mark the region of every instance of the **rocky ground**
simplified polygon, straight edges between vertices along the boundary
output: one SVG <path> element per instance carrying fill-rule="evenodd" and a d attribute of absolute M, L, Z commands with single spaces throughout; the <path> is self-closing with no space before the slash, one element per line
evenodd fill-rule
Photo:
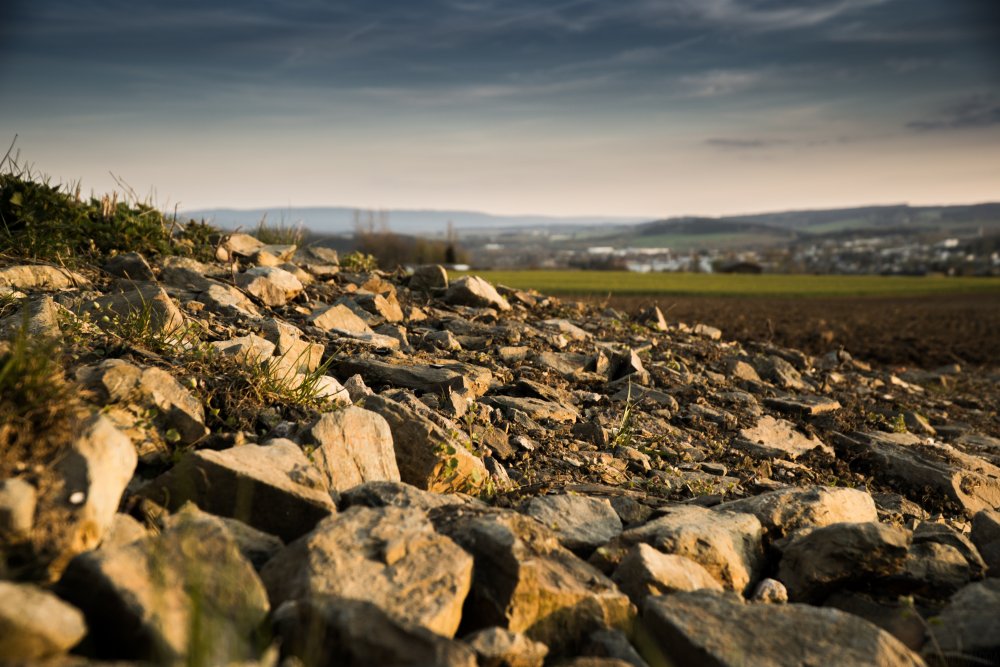
<path fill-rule="evenodd" d="M 451 282 L 441 267 L 423 267 L 411 275 L 370 271 L 327 250 L 270 245 L 240 233 L 221 239 L 214 262 L 123 253 L 98 268 L 9 263 L 0 268 L 0 551 L 0 657 L 11 664 L 482 665 L 1000 665 L 1000 375 L 995 367 L 882 370 L 837 348 L 816 356 L 768 344 L 736 343 L 711 326 L 667 320 L 655 309 L 638 316 L 494 286 L 472 276 Z"/>

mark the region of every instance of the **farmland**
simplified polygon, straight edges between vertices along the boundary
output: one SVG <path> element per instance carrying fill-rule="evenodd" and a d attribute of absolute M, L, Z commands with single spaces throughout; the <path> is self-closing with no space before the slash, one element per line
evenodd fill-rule
<path fill-rule="evenodd" d="M 563 295 L 664 296 L 763 296 L 774 297 L 895 296 L 899 297 L 944 294 L 1000 293 L 1000 279 L 992 278 L 928 276 L 924 277 L 853 275 L 801 275 L 767 274 L 760 275 L 677 273 L 638 273 L 622 271 L 562 271 L 527 270 L 521 271 L 475 272 L 493 283 L 520 289 L 536 289 L 542 293 Z"/>

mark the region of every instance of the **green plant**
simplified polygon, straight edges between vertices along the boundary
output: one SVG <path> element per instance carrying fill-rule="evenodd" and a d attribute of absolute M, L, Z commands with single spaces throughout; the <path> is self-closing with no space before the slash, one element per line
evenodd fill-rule
<path fill-rule="evenodd" d="M 263 243 L 271 245 L 293 245 L 300 246 L 305 238 L 306 231 L 301 223 L 297 225 L 286 225 L 283 221 L 276 226 L 269 225 L 266 220 L 266 215 L 258 224 L 256 229 L 250 234 Z"/>
<path fill-rule="evenodd" d="M 343 270 L 356 273 L 371 272 L 377 269 L 378 265 L 377 261 L 373 255 L 355 251 L 348 254 L 340 259 L 340 265 Z"/>
<path fill-rule="evenodd" d="M 635 433 L 634 414 L 635 406 L 631 394 L 633 389 L 629 382 L 625 405 L 618 426 L 615 430 L 615 434 L 612 443 L 612 447 L 616 447 L 631 446 Z"/>

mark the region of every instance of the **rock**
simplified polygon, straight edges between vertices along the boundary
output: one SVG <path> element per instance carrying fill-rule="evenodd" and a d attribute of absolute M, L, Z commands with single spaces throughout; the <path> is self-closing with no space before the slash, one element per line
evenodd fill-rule
<path fill-rule="evenodd" d="M 779 604 L 788 602 L 788 592 L 785 586 L 779 581 L 770 578 L 766 578 L 761 580 L 755 588 L 751 599 L 756 602 Z"/>
<path fill-rule="evenodd" d="M 479 667 L 542 667 L 549 648 L 540 642 L 533 641 L 522 634 L 514 633 L 499 627 L 491 627 L 476 632 L 464 638 L 464 642 L 476 652 Z"/>
<path fill-rule="evenodd" d="M 664 515 L 640 526 L 628 530 L 595 552 L 590 561 L 606 567 L 615 566 L 635 544 L 645 543 L 664 553 L 684 556 L 700 564 L 727 589 L 745 593 L 756 580 L 763 565 L 762 528 L 756 517 L 750 514 L 730 512 L 719 512 L 691 505 L 670 506 Z"/>
<path fill-rule="evenodd" d="M 1000 512 L 992 510 L 982 510 L 973 517 L 972 523 L 971 538 L 981 555 L 987 567 L 987 576 L 994 577 L 1000 577 Z"/>
<path fill-rule="evenodd" d="M 838 436 L 834 443 L 840 455 L 853 458 L 852 465 L 868 470 L 881 481 L 894 483 L 913 500 L 926 502 L 928 491 L 936 502 L 963 512 L 970 516 L 981 510 L 1000 507 L 1000 469 L 978 457 L 965 454 L 950 446 L 930 441 L 923 441 L 917 436 L 906 433 L 866 433 L 854 432 L 847 436 Z"/>
<path fill-rule="evenodd" d="M 137 281 L 151 281 L 155 280 L 155 276 L 151 268 L 148 263 L 142 255 L 136 252 L 127 252 L 115 256 L 108 261 L 103 267 L 105 271 L 114 276 Z"/>
<path fill-rule="evenodd" d="M 755 364 L 756 370 L 762 378 L 771 382 L 780 388 L 799 391 L 806 389 L 807 385 L 803 382 L 802 377 L 792 364 L 780 357 L 773 355 L 759 360 Z"/>
<path fill-rule="evenodd" d="M 1000 579 L 990 579 L 969 584 L 953 596 L 946 607 L 935 617 L 928 620 L 927 631 L 932 639 L 924 645 L 923 654 L 929 663 L 937 665 L 963 665 L 996 664 L 1000 651 Z"/>
<path fill-rule="evenodd" d="M 477 667 L 476 656 L 471 648 L 414 624 L 403 622 L 368 602 L 330 596 L 321 596 L 283 604 L 274 615 L 275 634 L 280 637 L 282 654 L 287 659 L 281 664 L 300 665 L 335 665 L 339 667 L 368 667 L 374 665 L 389 667 Z"/>
<path fill-rule="evenodd" d="M 275 351 L 275 345 L 267 340 L 254 334 L 211 343 L 210 347 L 218 353 L 233 357 L 241 364 L 250 365 L 256 365 L 269 361 Z"/>
<path fill-rule="evenodd" d="M 802 667 L 806 665 L 867 665 L 873 667 L 923 667 L 923 661 L 887 632 L 857 617 L 837 610 L 799 605 L 746 604 L 734 595 L 697 591 L 648 598 L 645 604 L 643 618 L 648 631 L 663 655 L 675 665 L 697 665 L 707 667 L 740 667 L 751 664 L 757 667 Z"/>
<path fill-rule="evenodd" d="M 717 341 L 721 339 L 722 335 L 722 331 L 718 328 L 699 323 L 693 327 L 693 333 L 696 335 L 701 336 L 710 340 Z"/>
<path fill-rule="evenodd" d="M 57 339 L 62 335 L 60 321 L 63 315 L 69 312 L 57 303 L 48 295 L 37 298 L 31 298 L 21 302 L 21 306 L 16 312 L 0 320 L 0 339 L 10 339 L 23 330 L 30 337 Z"/>
<path fill-rule="evenodd" d="M 93 551 L 78 556 L 69 565 L 58 584 L 57 593 L 83 611 L 90 629 L 89 639 L 97 656 L 106 659 L 146 660 L 164 663 L 197 659 L 213 665 L 257 658 L 256 634 L 269 609 L 266 593 L 251 564 L 244 559 L 230 535 L 219 526 L 193 520 L 181 520 L 160 534 L 114 549 Z"/>
<path fill-rule="evenodd" d="M 217 249 L 216 257 L 219 261 L 226 262 L 231 261 L 239 257 L 247 258 L 251 257 L 262 248 L 265 244 L 256 238 L 248 234 L 242 233 L 233 233 L 224 238 Z"/>
<path fill-rule="evenodd" d="M 466 505 L 469 501 L 468 497 L 451 494 L 441 494 L 425 491 L 401 482 L 368 482 L 347 491 L 341 496 L 341 505 L 342 509 L 355 506 L 372 507 L 374 508 L 392 506 L 403 508 L 416 508 L 424 510 L 450 505 Z"/>
<path fill-rule="evenodd" d="M 769 458 L 787 458 L 793 460 L 816 448 L 833 457 L 833 449 L 814 436 L 807 435 L 796 429 L 794 424 L 782 419 L 777 419 L 764 414 L 755 427 L 741 429 L 738 437 L 733 440 L 732 446 L 757 456 Z"/>
<path fill-rule="evenodd" d="M 363 407 L 379 414 L 388 422 L 392 436 L 400 479 L 421 489 L 440 492 L 459 490 L 474 491 L 482 487 L 488 478 L 488 474 L 481 459 L 468 450 L 447 431 L 411 407 L 381 396 L 373 395 L 364 399 Z"/>
<path fill-rule="evenodd" d="M 533 498 L 526 507 L 526 513 L 550 528 L 557 536 L 561 544 L 569 550 L 586 555 L 622 532 L 622 522 L 608 500 L 576 495 L 550 495 Z"/>
<path fill-rule="evenodd" d="M 83 614 L 76 608 L 64 602 L 54 595 L 31 584 L 0 581 L 0 656 L 4 663 L 28 663 L 64 653 L 77 644 L 85 635 L 87 630 Z"/>
<path fill-rule="evenodd" d="M 442 507 L 429 512 L 438 530 L 447 535 L 475 557 L 474 579 L 463 620 L 463 628 L 472 630 L 498 626 L 544 643 L 557 652 L 580 641 L 588 632 L 605 627 L 629 627 L 634 615 L 634 609 L 627 598 L 605 576 L 561 546 L 553 535 L 535 520 L 511 511 L 449 507 Z"/>
<path fill-rule="evenodd" d="M 360 374 L 368 386 L 388 385 L 437 394 L 441 394 L 447 391 L 469 391 L 475 398 L 483 395 L 488 389 L 493 378 L 492 373 L 484 367 L 458 362 L 427 364 L 413 363 L 395 364 L 374 359 L 357 357 L 337 359 L 331 367 L 342 377 Z"/>
<path fill-rule="evenodd" d="M 83 276 L 74 272 L 53 266 L 45 265 L 14 265 L 0 268 L 0 288 L 5 287 L 15 290 L 28 291 L 54 291 L 89 285 L 89 281 Z"/>
<path fill-rule="evenodd" d="M 580 414 L 571 406 L 535 398 L 498 395 L 483 397 L 482 403 L 509 410 L 519 410 L 528 415 L 531 419 L 539 421 L 550 420 L 563 423 L 568 422 L 573 423 Z"/>
<path fill-rule="evenodd" d="M 236 276 L 237 285 L 266 305 L 271 307 L 282 306 L 302 292 L 304 288 L 302 284 L 294 275 L 283 269 L 272 266 L 258 266 Z"/>
<path fill-rule="evenodd" d="M 835 589 L 863 582 L 873 577 L 891 575 L 902 571 L 910 543 L 910 534 L 905 530 L 873 522 L 861 523 L 839 523 L 814 529 L 794 537 L 783 548 L 777 577 L 786 587 L 792 601 L 818 601 Z"/>
<path fill-rule="evenodd" d="M 621 631 L 614 629 L 606 629 L 592 633 L 587 644 L 583 650 L 584 654 L 596 660 L 603 660 L 603 664 L 613 667 L 649 667 L 648 663 L 642 658 L 630 642 L 628 636 Z"/>
<path fill-rule="evenodd" d="M 879 596 L 862 592 L 845 590 L 833 593 L 824 602 L 823 606 L 840 610 L 861 618 L 890 633 L 911 650 L 919 652 L 926 642 L 926 634 L 925 630 L 927 622 L 922 614 L 929 613 L 915 604 L 913 597 L 893 595 Z"/>
<path fill-rule="evenodd" d="M 592 340 L 593 335 L 587 331 L 581 328 L 569 320 L 562 318 L 548 319 L 542 322 L 547 328 L 555 331 L 563 335 L 569 340 L 579 342 Z"/>
<path fill-rule="evenodd" d="M 446 537 L 437 534 L 422 510 L 389 506 L 381 508 L 353 507 L 336 516 L 324 520 L 310 533 L 290 544 L 264 567 L 262 575 L 273 605 L 323 594 L 371 602 L 394 618 L 423 627 L 444 636 L 453 637 L 461 621 L 462 609 L 472 578 L 473 559 Z"/>
<path fill-rule="evenodd" d="M 786 488 L 739 500 L 723 503 L 713 508 L 717 511 L 731 511 L 748 513 L 756 516 L 771 540 L 776 540 L 805 528 L 820 527 L 843 522 L 874 522 L 878 520 L 875 504 L 871 496 L 865 491 L 850 488 L 817 486 L 813 487 Z"/>
<path fill-rule="evenodd" d="M 359 334 L 369 334 L 373 333 L 366 322 L 359 317 L 347 306 L 343 304 L 322 307 L 313 311 L 309 318 L 311 324 L 325 331 L 345 332 Z"/>
<path fill-rule="evenodd" d="M 903 587 L 907 592 L 919 595 L 923 598 L 946 599 L 972 580 L 969 564 L 958 549 L 952 546 L 935 542 L 915 542 L 910 545 L 902 571 L 891 578 L 894 585 Z"/>
<path fill-rule="evenodd" d="M 424 265 L 416 268 L 409 282 L 409 288 L 414 291 L 429 293 L 438 289 L 447 289 L 449 285 L 448 275 L 446 270 L 442 267 L 438 265 Z"/>
<path fill-rule="evenodd" d="M 141 325 L 151 335 L 155 335 L 166 341 L 175 340 L 180 343 L 181 333 L 185 323 L 184 316 L 163 289 L 157 285 L 143 284 L 124 292 L 106 295 L 95 300 L 84 308 L 95 316 L 100 327 L 115 330 L 121 327 L 121 322 L 132 320 Z M 104 320 L 104 315 L 108 316 L 108 320 Z"/>
<path fill-rule="evenodd" d="M 704 589 L 723 590 L 721 584 L 703 567 L 689 558 L 672 554 L 665 554 L 644 543 L 638 543 L 630 549 L 616 569 L 612 578 L 640 609 L 646 596 L 667 594 L 679 591 L 690 591 Z"/>
<path fill-rule="evenodd" d="M 354 297 L 356 303 L 365 310 L 390 323 L 400 322 L 404 320 L 404 315 L 398 301 L 394 295 L 390 295 L 388 298 L 380 294 L 359 294 Z"/>
<path fill-rule="evenodd" d="M 105 534 L 99 548 L 105 550 L 117 548 L 150 536 L 148 532 L 144 526 L 128 514 L 116 513 L 113 518 L 111 524 Z"/>
<path fill-rule="evenodd" d="M 386 420 L 377 413 L 355 407 L 347 407 L 338 411 L 325 413 L 307 429 L 306 436 L 317 445 L 312 452 L 312 460 L 326 478 L 329 488 L 341 492 L 369 481 L 400 481 L 400 476 L 396 461 L 391 431 Z"/>
<path fill-rule="evenodd" d="M 839 401 L 827 397 L 800 395 L 802 396 L 765 398 L 763 404 L 785 413 L 801 417 L 812 417 L 837 411 L 842 407 Z"/>
<path fill-rule="evenodd" d="M 639 321 L 657 331 L 664 332 L 668 330 L 668 326 L 665 317 L 657 305 L 643 311 L 639 317 Z"/>
<path fill-rule="evenodd" d="M 452 283 L 448 288 L 444 297 L 445 302 L 450 304 L 486 308 L 494 308 L 501 311 L 507 311 L 512 308 L 505 298 L 500 295 L 490 283 L 476 276 L 465 276 Z"/>
<path fill-rule="evenodd" d="M 168 529 L 183 523 L 194 524 L 208 524 L 208 529 L 213 530 L 222 529 L 233 539 L 241 555 L 258 571 L 285 546 L 281 539 L 274 535 L 258 530 L 239 520 L 225 517 L 221 517 L 201 511 L 192 503 L 185 503 L 176 514 L 163 518 L 163 527 Z"/>
<path fill-rule="evenodd" d="M 55 467 L 62 480 L 61 505 L 72 510 L 72 526 L 68 551 L 72 554 L 96 548 L 111 524 L 126 486 L 131 479 L 138 462 L 137 454 L 130 440 L 116 428 L 106 416 L 100 414 L 87 420 L 81 427 L 81 432 L 66 455 Z"/>
<path fill-rule="evenodd" d="M 189 500 L 205 511 L 221 516 L 236 518 L 262 531 L 276 535 L 285 540 L 292 540 L 312 530 L 321 519 L 335 512 L 335 505 L 322 476 L 296 444 L 287 440 L 276 440 L 267 445 L 244 445 L 220 451 L 204 450 L 188 452 L 176 466 L 141 489 L 141 494 L 171 509 L 177 509 Z"/>
<path fill-rule="evenodd" d="M 0 480 L 0 539 L 13 541 L 27 536 L 32 530 L 37 502 L 37 491 L 30 483 L 18 478 Z"/>
<path fill-rule="evenodd" d="M 325 375 L 317 378 L 314 387 L 316 399 L 327 399 L 340 406 L 350 406 L 352 403 L 348 390 L 335 378 L 331 376 Z M 299 376 L 304 380 L 304 376 Z"/>
<path fill-rule="evenodd" d="M 350 397 L 353 403 L 361 402 L 365 397 L 375 394 L 365 383 L 363 377 L 359 374 L 355 374 L 348 378 L 343 384 L 344 388 L 348 391 Z"/>
<path fill-rule="evenodd" d="M 234 287 L 213 281 L 206 289 L 198 295 L 198 299 L 205 304 L 206 310 L 233 317 L 240 317 L 255 318 L 261 315 L 254 304 L 245 294 Z"/>
<path fill-rule="evenodd" d="M 630 349 L 622 353 L 615 353 L 611 360 L 611 367 L 609 379 L 614 380 L 619 380 L 628 377 L 632 379 L 636 384 L 648 384 L 648 373 L 645 369 L 637 352 Z"/>
<path fill-rule="evenodd" d="M 967 569 L 967 578 L 974 580 L 981 579 L 985 574 L 987 567 L 972 540 L 968 537 L 945 524 L 925 521 L 919 524 L 914 531 L 912 541 L 914 545 L 929 543 L 945 546 L 957 552 Z"/>

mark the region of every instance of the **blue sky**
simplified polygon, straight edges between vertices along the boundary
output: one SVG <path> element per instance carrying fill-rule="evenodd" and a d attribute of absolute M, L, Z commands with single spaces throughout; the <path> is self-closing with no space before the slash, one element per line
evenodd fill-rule
<path fill-rule="evenodd" d="M 650 215 L 711 214 L 879 203 L 953 203 L 1000 199 L 1000 3 L 990 0 L 576 0 L 541 2 L 525 0 L 213 1 L 5 0 L 0 14 L 0 138 L 6 143 L 16 134 L 23 157 L 58 181 L 82 180 L 85 189 L 110 190 L 118 179 L 165 207 L 348 205 L 366 207 L 466 208 L 501 213 Z"/>

